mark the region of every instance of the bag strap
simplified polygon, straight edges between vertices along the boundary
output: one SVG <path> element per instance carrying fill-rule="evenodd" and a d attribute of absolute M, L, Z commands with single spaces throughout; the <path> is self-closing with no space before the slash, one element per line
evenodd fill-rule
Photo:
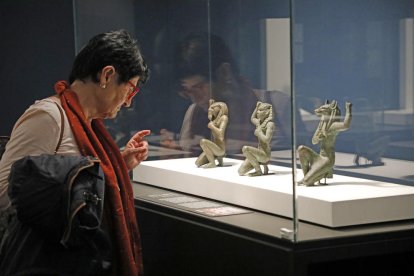
<path fill-rule="evenodd" d="M 6 145 L 10 139 L 10 136 L 0 136 L 0 161 L 2 157 L 2 156 L 5 151 Z M 1 214 L 0 216 L 1 218 Z"/>
<path fill-rule="evenodd" d="M 62 141 L 64 129 L 64 116 L 62 108 L 55 100 L 54 102 L 57 106 L 60 113 L 61 119 L 61 129 L 59 138 L 58 143 L 55 149 L 54 154 L 56 155 L 58 150 L 60 147 Z"/>

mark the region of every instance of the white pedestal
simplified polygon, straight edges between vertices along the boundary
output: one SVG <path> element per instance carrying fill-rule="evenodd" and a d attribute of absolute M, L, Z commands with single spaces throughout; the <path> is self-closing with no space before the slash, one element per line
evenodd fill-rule
<path fill-rule="evenodd" d="M 139 182 L 224 202 L 258 210 L 286 217 L 292 217 L 292 168 L 269 165 L 271 174 L 257 177 L 239 176 L 237 172 L 241 161 L 234 159 L 224 159 L 224 167 L 220 167 L 208 169 L 197 168 L 194 163 L 196 158 L 184 158 L 143 162 L 133 171 L 133 180 Z M 302 220 L 330 227 L 337 227 L 391 221 L 409 219 L 414 219 L 414 187 L 338 175 L 334 175 L 333 179 L 329 179 L 328 185 L 311 187 L 297 186 L 298 202 L 298 217 Z M 301 170 L 298 170 L 298 179 L 302 178 Z"/>

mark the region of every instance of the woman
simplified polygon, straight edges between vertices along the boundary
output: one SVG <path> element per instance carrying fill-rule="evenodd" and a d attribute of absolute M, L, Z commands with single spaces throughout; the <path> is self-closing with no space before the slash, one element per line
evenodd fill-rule
<path fill-rule="evenodd" d="M 103 227 L 111 242 L 112 254 L 111 265 L 108 273 L 115 275 L 138 275 L 142 268 L 140 240 L 133 199 L 133 192 L 128 172 L 148 157 L 148 144 L 143 138 L 150 134 L 149 130 L 140 131 L 131 138 L 121 153 L 105 128 L 102 119 L 115 118 L 122 106 L 130 106 L 132 99 L 149 77 L 149 70 L 134 39 L 124 29 L 96 35 L 79 53 L 75 59 L 68 83 L 64 81 L 56 82 L 55 89 L 57 95 L 38 101 L 27 109 L 15 125 L 5 152 L 0 163 L 0 211 L 9 212 L 11 203 L 7 195 L 8 178 L 12 164 L 17 160 L 28 155 L 51 154 L 55 153 L 98 157 L 105 176 L 105 196 L 103 222 Z M 3 257 L 0 261 L 2 268 L 7 266 Z M 52 259 L 54 252 L 48 252 Z M 4 243 L 7 247 L 7 238 Z M 30 270 L 30 266 L 24 269 Z"/>
<path fill-rule="evenodd" d="M 179 94 L 183 97 L 190 100 L 191 104 L 188 108 L 184 116 L 179 137 L 179 148 L 188 151 L 197 151 L 202 138 L 209 139 L 210 131 L 208 127 L 208 116 L 209 100 L 213 99 L 218 102 L 223 102 L 227 104 L 229 121 L 227 128 L 227 152 L 239 152 L 241 147 L 240 141 L 253 141 L 253 130 L 248 123 L 251 115 L 245 110 L 253 110 L 257 99 L 248 81 L 239 74 L 238 67 L 229 48 L 219 36 L 203 32 L 195 32 L 186 36 L 177 46 L 175 59 L 176 77 L 179 83 Z M 168 132 L 162 129 L 161 134 L 167 137 Z M 163 146 L 172 146 L 164 142 Z"/>
<path fill-rule="evenodd" d="M 194 151 L 199 149 L 199 143 L 202 138 L 209 138 L 210 130 L 206 127 L 208 123 L 207 119 L 208 101 L 212 98 L 217 101 L 226 103 L 229 111 L 229 121 L 227 129 L 227 153 L 238 153 L 245 144 L 253 146 L 256 140 L 253 127 L 250 123 L 250 113 L 255 107 L 257 101 L 272 103 L 275 123 L 278 127 L 278 131 L 274 133 L 271 145 L 273 149 L 280 148 L 280 149 L 291 148 L 291 127 L 290 96 L 285 92 L 274 90 L 262 90 L 253 88 L 248 79 L 242 75 L 230 49 L 221 37 L 214 34 L 203 32 L 196 32 L 185 36 L 176 49 L 175 66 L 176 78 L 179 84 L 179 94 L 183 97 L 190 100 L 191 104 L 188 108 L 183 118 L 178 145 L 172 142 L 174 135 L 165 129 L 161 130 L 161 144 L 166 147 L 179 148 L 188 151 Z M 305 128 L 298 109 L 296 112 L 296 128 L 302 132 Z"/>

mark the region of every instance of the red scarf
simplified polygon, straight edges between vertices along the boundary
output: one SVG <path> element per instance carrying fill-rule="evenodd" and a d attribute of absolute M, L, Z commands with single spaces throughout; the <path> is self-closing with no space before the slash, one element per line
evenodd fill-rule
<path fill-rule="evenodd" d="M 132 186 L 126 165 L 118 147 L 109 134 L 104 125 L 102 120 L 94 119 L 90 125 L 86 119 L 77 97 L 76 93 L 71 90 L 67 82 L 63 81 L 58 81 L 55 85 L 55 91 L 60 97 L 63 109 L 64 109 L 78 146 L 83 156 L 93 156 L 100 159 L 106 182 L 105 193 L 105 218 L 107 221 L 108 229 L 112 236 L 113 247 L 116 266 L 116 275 L 134 276 L 139 274 L 142 269 L 142 261 L 140 237 L 136 218 Z"/>

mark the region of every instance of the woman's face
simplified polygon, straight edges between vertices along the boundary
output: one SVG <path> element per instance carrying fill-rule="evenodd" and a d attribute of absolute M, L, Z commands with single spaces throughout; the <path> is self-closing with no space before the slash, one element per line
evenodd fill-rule
<path fill-rule="evenodd" d="M 201 107 L 205 110 L 207 110 L 209 105 L 209 100 L 211 97 L 210 92 L 211 94 L 209 82 L 203 77 L 199 75 L 194 75 L 181 80 L 181 89 L 180 94 L 185 97 L 190 99 L 194 103 Z"/>
<path fill-rule="evenodd" d="M 109 82 L 106 88 L 102 90 L 102 94 L 100 96 L 100 100 L 97 107 L 99 116 L 97 117 L 104 119 L 110 119 L 115 118 L 122 107 L 123 106 L 129 107 L 131 104 L 133 96 L 136 94 L 136 87 L 139 81 L 139 77 L 134 77 L 127 82 L 118 84 L 118 81 L 116 80 Z"/>

